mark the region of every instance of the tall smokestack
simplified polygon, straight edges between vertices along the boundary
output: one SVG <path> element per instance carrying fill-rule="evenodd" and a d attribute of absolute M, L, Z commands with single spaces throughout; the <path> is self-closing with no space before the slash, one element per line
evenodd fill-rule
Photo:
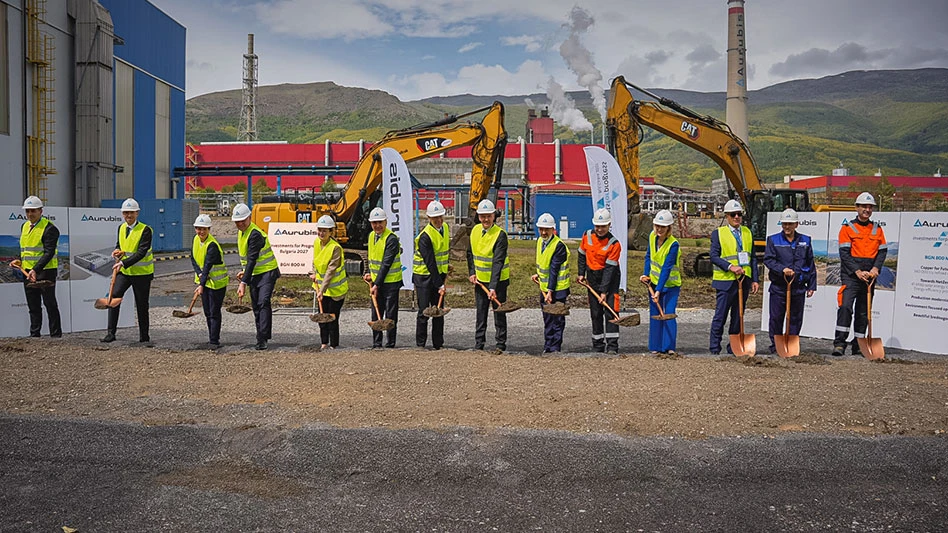
<path fill-rule="evenodd" d="M 747 70 L 745 40 L 746 35 L 744 7 L 744 0 L 728 0 L 728 29 L 727 64 L 726 122 L 734 133 L 746 143 L 748 139 L 747 104 Z"/>

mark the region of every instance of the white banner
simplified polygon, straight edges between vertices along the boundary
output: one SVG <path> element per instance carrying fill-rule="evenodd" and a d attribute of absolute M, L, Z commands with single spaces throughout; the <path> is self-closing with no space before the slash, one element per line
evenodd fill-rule
<path fill-rule="evenodd" d="M 628 239 L 627 195 L 623 173 L 616 161 L 605 149 L 595 146 L 588 146 L 584 148 L 590 181 L 590 187 L 594 213 L 598 209 L 605 207 L 610 210 L 613 222 L 611 228 L 612 235 L 621 243 L 622 253 L 620 257 L 620 290 L 624 291 L 627 287 Z"/>
<path fill-rule="evenodd" d="M 269 242 L 282 274 L 294 274 L 305 275 L 312 271 L 314 242 L 317 238 L 317 225 L 313 223 L 270 223 L 268 229 L 268 238 Z"/>
<path fill-rule="evenodd" d="M 28 221 L 20 204 L 14 206 L 0 206 L 0 285 L 0 314 L 3 318 L 0 322 L 0 337 L 21 337 L 29 335 L 29 316 L 21 273 L 9 265 L 10 261 L 20 258 L 19 242 L 22 224 Z M 69 231 L 66 208 L 58 207 L 45 207 L 42 213 L 61 231 L 57 249 L 58 268 L 56 296 L 60 312 L 63 333 L 71 332 L 71 318 L 69 284 Z M 49 335 L 49 322 L 44 305 L 42 335 Z"/>
<path fill-rule="evenodd" d="M 948 213 L 940 212 L 916 213 L 902 213 L 900 230 L 902 234 L 900 239 L 901 249 L 898 254 L 899 284 L 896 292 L 891 345 L 931 353 L 948 354 L 948 345 L 938 333 L 948 322 Z"/>
<path fill-rule="evenodd" d="M 104 330 L 107 326 L 107 310 L 95 310 L 93 305 L 96 298 L 107 297 L 114 261 L 110 256 L 116 245 L 119 226 L 124 223 L 119 209 L 85 208 L 69 208 L 68 216 L 70 232 L 70 287 L 72 311 L 72 331 Z M 118 327 L 130 327 L 136 325 L 136 316 L 133 290 L 130 289 L 124 294 Z M 146 224 L 150 221 L 140 220 Z"/>
<path fill-rule="evenodd" d="M 412 188 L 408 169 L 404 160 L 396 150 L 389 148 L 384 148 L 380 151 L 382 160 L 383 176 L 382 184 L 383 192 L 383 201 L 382 206 L 388 216 L 388 227 L 398 236 L 401 246 L 401 257 L 403 290 L 413 290 L 412 270 L 414 251 L 414 230 Z"/>

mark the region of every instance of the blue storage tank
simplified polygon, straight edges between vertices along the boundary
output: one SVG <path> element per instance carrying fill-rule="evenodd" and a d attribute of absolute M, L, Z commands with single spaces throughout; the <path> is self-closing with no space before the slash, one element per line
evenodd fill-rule
<path fill-rule="evenodd" d="M 549 212 L 557 221 L 557 228 L 560 238 L 579 239 L 584 231 L 592 227 L 593 211 L 591 197 L 587 195 L 535 194 L 535 209 L 534 213 L 537 218 L 541 213 Z"/>
<path fill-rule="evenodd" d="M 139 220 L 151 227 L 153 231 L 152 248 L 154 252 L 168 252 L 186 250 L 186 245 L 190 245 L 193 236 L 192 223 L 200 212 L 199 202 L 195 200 L 181 200 L 173 199 L 151 200 L 139 200 L 140 209 Z M 103 200 L 102 207 L 107 208 L 120 208 L 124 198 L 113 200 Z"/>

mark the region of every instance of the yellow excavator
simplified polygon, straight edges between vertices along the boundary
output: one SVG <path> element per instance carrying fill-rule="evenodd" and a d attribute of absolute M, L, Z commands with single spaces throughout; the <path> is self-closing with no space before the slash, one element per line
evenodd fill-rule
<path fill-rule="evenodd" d="M 397 151 L 407 163 L 460 147 L 472 146 L 472 167 L 470 191 L 471 213 L 475 212 L 477 203 L 488 196 L 492 184 L 500 186 L 507 135 L 504 124 L 504 106 L 500 102 L 459 115 L 449 115 L 440 120 L 389 132 L 362 156 L 342 191 L 334 195 L 314 193 L 305 198 L 299 195 L 267 198 L 252 207 L 252 221 L 266 232 L 270 222 L 287 222 L 314 221 L 324 214 L 332 215 L 337 224 L 336 239 L 348 248 L 364 248 L 371 229 L 367 219 L 369 211 L 381 203 L 382 170 L 380 152 L 384 148 L 391 148 Z M 479 121 L 457 121 L 485 111 L 486 115 Z M 473 226 L 473 221 L 468 221 L 467 226 Z"/>
<path fill-rule="evenodd" d="M 616 159 L 624 175 L 628 192 L 629 232 L 630 249 L 644 249 L 651 226 L 651 219 L 640 214 L 639 191 L 639 158 L 638 149 L 643 137 L 642 126 L 647 126 L 706 155 L 722 168 L 729 184 L 730 196 L 739 198 L 745 209 L 745 223 L 751 230 L 757 248 L 762 253 L 767 237 L 767 213 L 792 208 L 798 211 L 812 211 L 807 190 L 767 189 L 761 181 L 757 165 L 747 145 L 731 131 L 727 124 L 707 115 L 702 115 L 674 101 L 654 94 L 628 82 L 620 75 L 612 81 L 607 112 L 607 127 L 610 132 L 610 150 Z M 643 101 L 633 98 L 630 87 L 656 100 Z"/>

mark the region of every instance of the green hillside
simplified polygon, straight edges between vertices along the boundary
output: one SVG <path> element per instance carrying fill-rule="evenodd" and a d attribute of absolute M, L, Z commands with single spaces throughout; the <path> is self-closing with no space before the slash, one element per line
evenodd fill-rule
<path fill-rule="evenodd" d="M 749 110 L 750 146 L 765 181 L 774 182 L 789 174 L 827 174 L 841 162 L 855 175 L 871 175 L 880 169 L 884 175 L 931 175 L 938 167 L 948 171 L 948 131 L 942 126 L 948 122 L 948 93 L 942 90 L 948 78 L 948 69 L 922 69 L 915 71 L 872 71 L 848 73 L 816 80 L 797 80 L 751 92 Z M 382 91 L 343 87 L 327 82 L 262 87 L 258 88 L 258 127 L 260 140 L 278 140 L 296 143 L 320 143 L 326 140 L 378 140 L 387 131 L 441 118 L 445 113 L 462 114 L 500 99 L 506 102 L 506 123 L 511 143 L 523 135 L 528 111 L 522 97 L 478 96 L 468 95 L 405 103 Z M 706 189 L 722 171 L 702 154 L 648 129 L 640 149 L 642 173 L 667 184 Z M 240 92 L 235 90 L 195 97 L 187 102 L 187 140 L 191 142 L 235 140 L 240 108 Z M 593 139 L 588 132 L 574 132 L 557 125 L 555 135 L 564 143 L 602 142 L 601 118 L 588 104 L 588 95 L 570 93 L 594 126 Z M 674 91 L 674 99 L 699 111 L 723 119 L 723 94 Z M 546 103 L 544 95 L 529 95 L 539 105 Z"/>

